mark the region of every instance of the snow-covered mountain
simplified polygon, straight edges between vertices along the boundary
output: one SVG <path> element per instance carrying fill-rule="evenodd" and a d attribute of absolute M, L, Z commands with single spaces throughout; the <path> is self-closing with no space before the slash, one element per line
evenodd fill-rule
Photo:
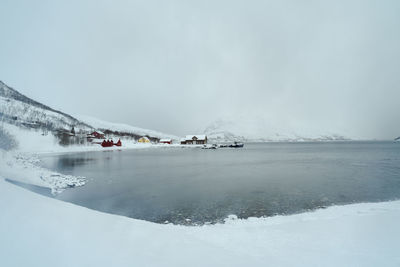
<path fill-rule="evenodd" d="M 244 120 L 222 120 L 220 119 L 210 124 L 204 131 L 210 140 L 218 142 L 246 141 L 259 142 L 284 141 L 327 141 L 350 140 L 342 135 L 330 133 L 319 133 L 312 132 L 302 129 L 298 129 L 294 130 L 281 127 L 272 126 L 267 124 L 263 121 L 258 121 L 254 119 Z"/>
<path fill-rule="evenodd" d="M 49 132 L 60 135 L 59 132 L 70 132 L 73 127 L 75 132 L 87 133 L 93 130 L 100 130 L 111 136 L 124 136 L 136 139 L 142 136 L 147 136 L 152 140 L 156 140 L 160 138 L 169 138 L 178 139 L 175 136 L 151 130 L 144 129 L 124 124 L 114 123 L 108 122 L 93 118 L 83 116 L 78 118 L 52 108 L 36 101 L 20 93 L 16 90 L 6 85 L 4 82 L 0 81 L 0 122 L 8 124 L 18 128 L 29 129 L 34 129 L 37 131 L 42 131 L 46 136 Z"/>
<path fill-rule="evenodd" d="M 65 129 L 69 130 L 73 127 L 84 130 L 88 130 L 92 128 L 90 125 L 86 124 L 67 114 L 49 107 L 43 104 L 31 99 L 0 81 L 0 120 L 13 124 L 29 128 L 41 128 L 53 131 L 60 129 Z"/>

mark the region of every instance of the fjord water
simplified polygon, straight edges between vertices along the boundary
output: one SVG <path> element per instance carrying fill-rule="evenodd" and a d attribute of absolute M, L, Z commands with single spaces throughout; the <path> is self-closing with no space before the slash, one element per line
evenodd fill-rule
<path fill-rule="evenodd" d="M 260 143 L 246 144 L 243 149 L 222 148 L 215 150 L 206 150 L 195 148 L 155 148 L 132 150 L 93 152 L 45 156 L 41 158 L 44 166 L 62 173 L 88 177 L 86 186 L 67 190 L 55 198 L 97 210 L 160 223 L 168 222 L 180 224 L 199 224 L 220 222 L 230 214 L 234 214 L 241 218 L 268 216 L 279 214 L 290 214 L 337 204 L 392 200 L 400 198 L 400 143 L 386 142 L 323 142 L 319 143 Z"/>

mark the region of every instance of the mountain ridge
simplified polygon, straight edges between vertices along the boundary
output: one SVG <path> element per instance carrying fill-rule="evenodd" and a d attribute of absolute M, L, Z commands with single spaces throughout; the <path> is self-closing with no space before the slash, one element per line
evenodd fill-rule
<path fill-rule="evenodd" d="M 63 135 L 74 132 L 81 133 L 87 133 L 96 129 L 101 130 L 112 136 L 123 136 L 137 139 L 142 136 L 148 136 L 151 140 L 155 141 L 165 136 L 174 136 L 155 131 L 132 126 L 124 124 L 119 124 L 103 121 L 98 119 L 86 120 L 81 118 L 77 118 L 71 115 L 55 109 L 30 98 L 24 95 L 13 88 L 0 81 L 0 121 L 15 125 L 20 127 L 41 130 L 45 135 L 49 131 L 56 135 Z"/>
<path fill-rule="evenodd" d="M 71 120 L 82 123 L 77 119 L 70 115 L 61 111 L 54 109 L 46 105 L 32 99 L 28 97 L 11 87 L 6 84 L 2 81 L 0 79 L 0 96 L 7 98 L 11 98 L 27 104 L 30 105 L 35 106 L 42 109 L 51 111 L 55 113 L 57 113 L 70 119 Z M 86 124 L 86 126 L 90 127 L 91 126 Z"/>

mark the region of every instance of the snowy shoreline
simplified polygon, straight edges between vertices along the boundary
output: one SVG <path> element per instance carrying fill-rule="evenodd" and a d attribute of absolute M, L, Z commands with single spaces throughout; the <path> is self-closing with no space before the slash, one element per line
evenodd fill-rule
<path fill-rule="evenodd" d="M 102 151 L 115 151 L 137 149 L 143 149 L 167 147 L 177 147 L 181 145 L 167 145 L 141 144 L 137 143 L 132 140 L 128 140 L 122 139 L 123 147 L 112 147 L 104 148 L 97 144 L 85 145 L 60 146 L 56 138 L 52 134 L 44 135 L 37 131 L 22 129 L 14 125 L 3 123 L 2 126 L 6 131 L 10 140 L 5 140 L 5 142 L 15 142 L 17 147 L 7 151 L 0 149 L 0 174 L 9 180 L 33 185 L 51 189 L 52 195 L 57 194 L 68 188 L 84 185 L 86 181 L 84 177 L 79 177 L 70 175 L 66 175 L 43 168 L 39 165 L 40 161 L 38 155 L 46 155 L 70 153 L 78 153 Z"/>
<path fill-rule="evenodd" d="M 180 145 L 165 145 L 143 144 L 135 144 L 133 143 L 129 146 L 104 148 L 99 145 L 83 146 L 76 146 L 64 147 L 56 146 L 51 149 L 38 151 L 22 150 L 8 151 L 8 152 L 0 150 L 0 156 L 1 160 L 0 165 L 0 175 L 2 175 L 9 180 L 42 187 L 49 188 L 53 195 L 58 194 L 68 188 L 79 186 L 83 186 L 86 182 L 85 177 L 68 175 L 63 174 L 49 170 L 40 166 L 40 160 L 37 156 L 44 155 L 54 155 L 74 153 L 96 152 L 134 150 L 139 149 L 149 149 L 172 148 L 184 147 Z"/>
<path fill-rule="evenodd" d="M 84 185 L 86 181 L 85 177 L 68 175 L 63 174 L 49 170 L 40 166 L 39 165 L 40 161 L 34 154 L 24 153 L 0 153 L 1 160 L 0 165 L 1 170 L 0 175 L 9 180 L 21 183 L 38 186 L 50 189 L 52 194 L 55 195 L 63 192 L 65 189 Z"/>
<path fill-rule="evenodd" d="M 171 225 L 163 225 L 100 212 L 42 196 L 9 183 L 0 177 L 0 208 L 4 211 L 0 223 L 0 234 L 2 238 L 0 245 L 0 254 L 2 265 L 7 266 L 186 266 L 272 266 L 398 266 L 400 259 L 398 255 L 398 241 L 400 230 L 397 225 L 400 218 L 400 201 L 336 206 L 305 213 L 287 216 L 277 216 L 265 218 L 229 219 L 223 224 L 190 227 Z"/>

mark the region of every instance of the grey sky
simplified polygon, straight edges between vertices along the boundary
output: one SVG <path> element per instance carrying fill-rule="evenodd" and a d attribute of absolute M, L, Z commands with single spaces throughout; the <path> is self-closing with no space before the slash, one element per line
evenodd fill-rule
<path fill-rule="evenodd" d="M 68 113 L 89 115 L 103 119 L 181 135 L 202 129 L 215 119 L 236 117 L 256 123 L 261 119 L 274 127 L 315 129 L 365 138 L 392 138 L 400 134 L 400 1 L 130 1 L 0 1 L 0 79 L 28 96 Z"/>

